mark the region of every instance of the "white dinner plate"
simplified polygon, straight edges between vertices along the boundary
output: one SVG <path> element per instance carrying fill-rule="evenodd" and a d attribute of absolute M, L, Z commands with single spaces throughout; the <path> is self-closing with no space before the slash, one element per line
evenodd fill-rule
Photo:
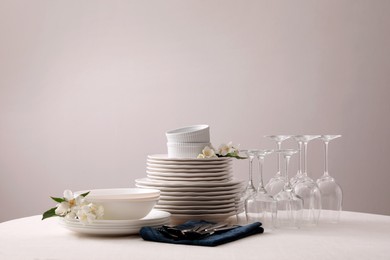
<path fill-rule="evenodd" d="M 127 227 L 143 225 L 153 224 L 157 222 L 167 221 L 170 217 L 170 213 L 168 212 L 155 209 L 153 209 L 148 215 L 141 219 L 135 220 L 96 220 L 90 224 L 86 223 L 86 224 L 81 223 L 79 220 L 75 219 L 64 219 L 65 222 L 69 224 L 77 225 L 90 226 L 97 226 L 101 227 L 106 226 L 121 226 L 119 227 L 127 226 Z"/>
<path fill-rule="evenodd" d="M 140 229 L 144 226 L 159 226 L 170 223 L 170 213 L 168 212 L 153 209 L 150 214 L 144 218 L 139 220 L 97 220 L 90 224 L 84 224 L 77 220 L 69 220 L 62 218 L 59 219 L 59 224 L 68 229 L 75 232 L 80 233 L 92 235 L 125 235 L 138 234 Z"/>
<path fill-rule="evenodd" d="M 199 181 L 193 182 L 195 181 L 163 181 L 151 180 L 147 178 L 142 178 L 140 179 L 136 179 L 135 181 L 137 184 L 151 186 L 162 187 L 166 187 L 178 188 L 178 186 L 181 188 L 197 188 L 199 187 L 204 188 L 209 187 L 213 188 L 226 187 L 225 189 L 231 189 L 231 187 L 235 187 L 241 184 L 241 182 L 233 179 L 234 180 L 224 181 L 209 181 L 205 182 Z"/>
<path fill-rule="evenodd" d="M 133 235 L 138 234 L 140 229 L 141 229 L 141 226 L 137 227 L 125 227 L 127 226 L 116 228 L 96 228 L 77 226 L 69 225 L 64 222 L 59 224 L 63 226 L 63 227 L 67 229 L 78 233 L 90 235 L 109 236 Z M 168 221 L 167 222 L 163 222 L 157 225 L 149 225 L 152 227 L 157 227 L 163 225 L 169 224 L 172 222 Z"/>
<path fill-rule="evenodd" d="M 188 166 L 188 167 L 200 165 L 209 166 L 215 165 L 216 166 L 224 166 L 229 165 L 233 162 L 231 160 L 229 161 L 226 160 L 222 161 L 200 161 L 197 159 L 193 161 L 179 161 L 159 160 L 155 160 L 148 158 L 147 161 L 147 163 L 151 163 L 161 165 L 177 165 Z"/>
<path fill-rule="evenodd" d="M 172 187 L 154 186 L 150 186 L 142 184 L 137 183 L 136 186 L 142 188 L 157 188 L 161 190 L 162 194 L 164 193 L 162 192 L 183 192 L 183 195 L 189 195 L 184 193 L 188 192 L 192 192 L 196 195 L 201 195 L 202 193 L 209 192 L 223 192 L 220 194 L 232 193 L 236 192 L 240 190 L 235 187 L 179 187 Z"/>
<path fill-rule="evenodd" d="M 169 187 L 168 190 L 161 191 L 161 196 L 174 196 L 178 197 L 199 196 L 212 196 L 229 195 L 233 195 L 231 194 L 237 195 L 241 193 L 242 191 L 242 187 L 240 188 L 225 190 L 219 190 L 211 189 L 196 191 L 189 191 L 185 189 L 183 190 L 169 190 Z"/>
<path fill-rule="evenodd" d="M 232 175 L 232 171 L 219 172 L 209 173 L 202 172 L 196 173 L 179 173 L 163 172 L 159 172 L 147 170 L 146 172 L 149 174 L 158 175 L 158 176 L 175 177 L 210 177 L 225 176 Z"/>
<path fill-rule="evenodd" d="M 231 208 L 219 209 L 187 209 L 183 210 L 177 209 L 169 209 L 169 210 L 164 208 L 164 210 L 166 210 L 170 212 L 172 214 L 189 214 L 193 215 L 206 214 L 226 214 L 230 212 L 234 211 L 237 209 L 234 207 L 229 207 Z"/>
<path fill-rule="evenodd" d="M 189 220 L 202 220 L 216 222 L 221 222 L 232 216 L 236 215 L 236 211 L 232 211 L 232 212 L 220 214 L 172 214 L 171 217 L 171 224 L 175 224 L 174 225 L 182 223 Z"/>
<path fill-rule="evenodd" d="M 223 163 L 227 161 L 231 161 L 231 158 L 227 157 L 209 158 L 176 158 L 168 157 L 168 154 L 157 154 L 153 155 L 148 155 L 148 159 L 159 161 L 163 161 L 171 163 L 173 162 L 176 163 L 180 162 L 190 164 L 205 164 L 213 162 L 216 163 Z"/>
<path fill-rule="evenodd" d="M 166 195 L 160 196 L 160 198 L 159 202 L 162 201 L 174 201 L 186 203 L 187 201 L 190 202 L 195 202 L 210 201 L 210 203 L 221 200 L 221 201 L 234 199 L 240 195 L 237 194 L 232 192 L 231 194 L 217 195 L 206 195 L 202 193 L 203 194 L 184 196 L 181 192 L 180 195 L 174 196 L 176 195 Z"/>
<path fill-rule="evenodd" d="M 163 181 L 228 181 L 232 179 L 232 175 L 223 176 L 213 177 L 168 177 L 150 174 L 147 174 L 147 177 L 152 180 Z"/>
<path fill-rule="evenodd" d="M 212 200 L 193 200 L 195 199 L 188 200 L 167 200 L 161 199 L 159 200 L 158 205 L 175 205 L 180 206 L 178 205 L 189 206 L 196 206 L 201 205 L 205 206 L 207 205 L 211 206 L 218 205 L 226 205 L 231 203 L 235 203 L 234 197 L 233 197 L 229 199 L 219 200 L 216 199 Z"/>
<path fill-rule="evenodd" d="M 214 169 L 223 169 L 231 166 L 232 165 L 228 163 L 219 165 L 211 164 L 213 165 L 206 165 L 202 164 L 194 165 L 190 165 L 170 164 L 159 164 L 148 162 L 147 163 L 147 167 L 165 169 L 199 169 L 203 170 Z"/>
<path fill-rule="evenodd" d="M 200 173 L 204 174 L 207 173 L 226 172 L 230 172 L 232 168 L 232 167 L 217 168 L 207 169 L 172 169 L 162 168 L 152 167 L 148 166 L 147 169 L 149 171 L 159 172 L 178 173 Z"/>
<path fill-rule="evenodd" d="M 158 209 L 165 210 L 169 212 L 172 210 L 215 210 L 230 209 L 230 211 L 235 209 L 235 203 L 233 202 L 228 202 L 230 203 L 215 205 L 167 205 L 159 204 L 155 206 Z"/>
<path fill-rule="evenodd" d="M 93 224 L 93 223 L 86 225 L 83 224 L 78 222 L 75 223 L 69 222 L 65 220 L 60 221 L 60 222 L 62 223 L 59 223 L 67 226 L 83 228 L 92 229 L 119 229 L 126 228 L 124 229 L 135 228 L 139 228 L 145 226 L 154 226 L 161 225 L 164 223 L 170 222 L 169 221 L 169 219 L 164 219 L 166 220 L 161 220 L 152 222 L 150 223 L 146 223 L 142 225 L 105 225 Z"/>

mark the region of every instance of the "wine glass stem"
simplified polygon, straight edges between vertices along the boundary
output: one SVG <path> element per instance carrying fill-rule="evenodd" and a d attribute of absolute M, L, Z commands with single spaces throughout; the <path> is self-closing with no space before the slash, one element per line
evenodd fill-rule
<path fill-rule="evenodd" d="M 302 173 L 307 176 L 307 152 L 308 142 L 304 142 L 304 148 L 303 152 L 304 150 L 303 163 L 303 167 L 304 165 L 303 171 Z"/>
<path fill-rule="evenodd" d="M 253 157 L 250 157 L 249 160 L 249 181 L 248 185 L 251 187 L 254 187 L 253 182 L 253 166 L 252 168 L 253 164 Z"/>
<path fill-rule="evenodd" d="M 280 175 L 281 173 L 280 166 L 281 156 L 279 153 L 277 156 L 277 174 Z M 281 141 L 277 141 L 277 149 L 280 150 L 281 148 L 282 141 L 281 143 Z"/>
<path fill-rule="evenodd" d="M 291 157 L 286 155 L 285 158 L 285 179 L 286 181 L 285 186 L 285 190 L 290 190 L 292 189 L 291 184 L 288 177 L 289 162 Z"/>
<path fill-rule="evenodd" d="M 264 157 L 260 156 L 258 159 L 259 169 L 260 176 L 260 180 L 258 188 L 258 191 L 265 191 L 265 189 L 263 183 L 263 169 Z"/>
<path fill-rule="evenodd" d="M 298 142 L 299 146 L 299 169 L 298 169 L 300 174 L 302 174 L 302 162 L 303 158 L 302 160 L 303 155 L 302 157 L 303 142 L 300 141 Z"/>
<path fill-rule="evenodd" d="M 329 176 L 328 169 L 328 156 L 329 142 L 327 141 L 324 142 L 325 146 L 325 153 L 324 168 L 324 174 L 325 176 Z"/>

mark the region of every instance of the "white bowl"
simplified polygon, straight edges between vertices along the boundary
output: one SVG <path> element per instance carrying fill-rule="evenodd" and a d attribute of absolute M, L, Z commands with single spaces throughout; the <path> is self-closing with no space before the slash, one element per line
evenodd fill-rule
<path fill-rule="evenodd" d="M 168 143 L 206 143 L 210 142 L 210 135 L 209 126 L 207 125 L 194 125 L 171 130 L 166 132 L 166 135 Z"/>
<path fill-rule="evenodd" d="M 101 199 L 142 199 L 158 197 L 160 194 L 160 190 L 154 189 L 129 188 L 115 188 L 111 189 L 97 189 L 89 190 L 88 198 L 95 197 Z M 88 190 L 84 190 L 86 191 L 80 191 L 75 193 L 76 195 L 88 192 Z"/>
<path fill-rule="evenodd" d="M 197 158 L 198 155 L 201 154 L 203 149 L 207 146 L 211 146 L 211 143 L 207 142 L 209 143 L 167 143 L 168 153 L 168 157 L 171 158 Z"/>
<path fill-rule="evenodd" d="M 126 189 L 106 189 L 90 190 L 90 193 L 85 197 L 88 201 L 98 205 L 102 205 L 104 208 L 104 212 L 103 219 L 108 220 L 133 220 L 142 218 L 149 214 L 158 201 L 159 199 L 159 190 L 151 189 L 131 188 Z M 75 194 L 81 194 L 87 191 L 78 192 Z"/>

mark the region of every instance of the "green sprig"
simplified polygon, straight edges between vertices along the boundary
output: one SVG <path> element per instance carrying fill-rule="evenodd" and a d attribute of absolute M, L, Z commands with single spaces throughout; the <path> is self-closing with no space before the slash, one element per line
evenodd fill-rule
<path fill-rule="evenodd" d="M 54 208 L 52 208 L 47 211 L 43 213 L 42 220 L 44 220 L 44 219 L 52 217 L 57 216 L 55 212 L 56 208 L 55 206 Z"/>
<path fill-rule="evenodd" d="M 219 157 L 227 157 L 239 159 L 247 159 L 247 157 L 242 157 L 240 156 L 236 153 L 229 153 L 225 155 L 224 156 L 219 154 L 216 154 L 218 158 Z"/>
<path fill-rule="evenodd" d="M 50 198 L 59 203 L 66 201 L 65 198 L 52 197 Z"/>
<path fill-rule="evenodd" d="M 52 208 L 43 213 L 42 218 L 43 221 L 44 219 L 56 216 L 60 216 L 56 214 L 55 211 L 57 208 L 58 207 L 53 207 L 55 208 Z M 66 199 L 65 198 L 53 197 L 49 197 L 56 202 L 61 203 L 66 201 Z M 89 191 L 88 192 L 78 195 L 84 197 L 85 197 L 91 192 Z"/>

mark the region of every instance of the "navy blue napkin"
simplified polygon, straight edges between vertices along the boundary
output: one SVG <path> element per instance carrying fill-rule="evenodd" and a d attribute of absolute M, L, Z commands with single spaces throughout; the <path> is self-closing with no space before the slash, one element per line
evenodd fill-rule
<path fill-rule="evenodd" d="M 256 234 L 262 233 L 265 231 L 261 226 L 261 222 L 256 222 L 244 226 L 240 226 L 236 228 L 226 231 L 222 232 L 218 232 L 206 237 L 194 239 L 183 238 L 179 239 L 175 239 L 168 236 L 164 235 L 164 232 L 159 231 L 159 229 L 151 227 L 141 227 L 140 234 L 143 239 L 149 241 L 159 242 L 177 244 L 196 245 L 201 246 L 216 246 L 230 242 Z M 189 221 L 181 225 L 175 227 L 181 229 L 185 229 L 192 228 L 200 224 L 207 223 L 213 224 L 215 223 L 204 221 Z"/>

